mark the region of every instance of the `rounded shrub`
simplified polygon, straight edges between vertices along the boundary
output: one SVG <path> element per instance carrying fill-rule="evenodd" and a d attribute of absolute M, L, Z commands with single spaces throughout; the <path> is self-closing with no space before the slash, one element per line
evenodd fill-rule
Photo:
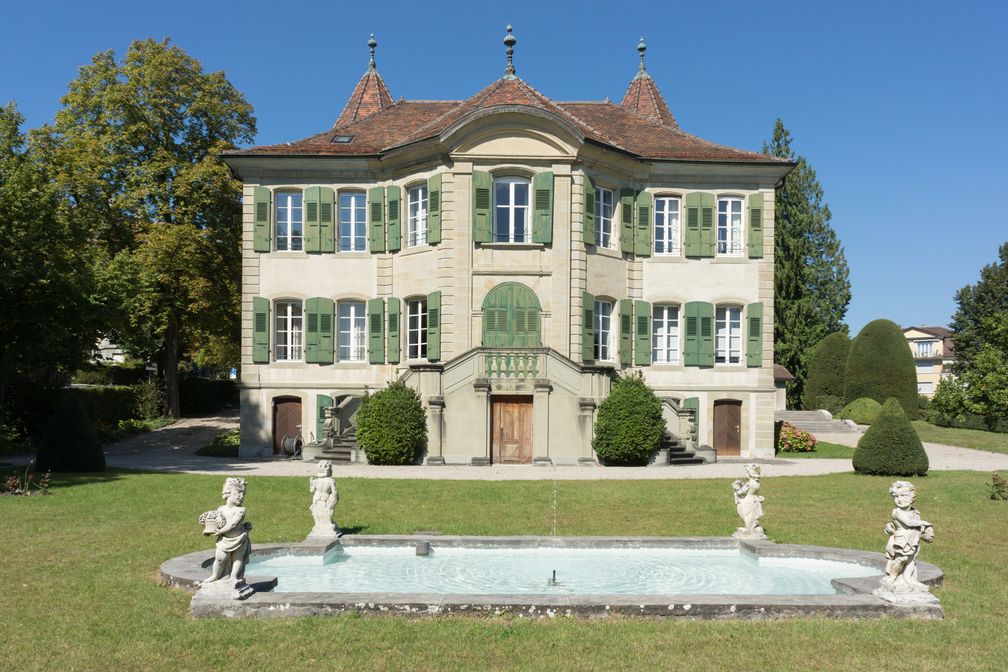
<path fill-rule="evenodd" d="M 894 398 L 890 398 L 884 404 L 876 422 L 868 429 L 858 442 L 852 458 L 853 465 L 856 472 L 867 474 L 893 476 L 925 476 L 929 467 L 928 457 L 916 432 L 903 411 L 900 402 Z"/>
<path fill-rule="evenodd" d="M 70 472 L 89 472 L 100 471 L 105 468 L 105 457 L 97 434 L 78 396 L 69 391 L 62 397 L 48 421 L 40 442 L 36 460 L 39 471 Z"/>
<path fill-rule="evenodd" d="M 426 446 L 427 433 L 425 415 L 418 392 L 398 381 L 374 394 L 365 394 L 356 415 L 356 436 L 358 444 L 365 452 L 369 463 L 379 465 L 407 465 L 416 463 Z"/>
<path fill-rule="evenodd" d="M 839 413 L 838 417 L 842 419 L 849 419 L 858 424 L 867 425 L 874 424 L 882 408 L 882 404 L 871 398 L 863 397 L 853 401 L 845 406 Z"/>
<path fill-rule="evenodd" d="M 880 319 L 867 324 L 852 342 L 845 370 L 845 399 L 849 402 L 862 397 L 870 397 L 881 403 L 892 397 L 897 399 L 909 419 L 918 419 L 918 397 L 915 364 L 908 344 L 899 326 L 890 320 Z"/>
<path fill-rule="evenodd" d="M 594 432 L 593 447 L 599 459 L 605 464 L 618 465 L 642 465 L 648 462 L 654 450 L 658 448 L 665 430 L 665 422 L 662 414 L 661 401 L 645 383 L 642 376 L 638 374 L 617 379 L 613 384 L 610 393 L 599 407 Z"/>
<path fill-rule="evenodd" d="M 833 396 L 843 398 L 845 393 L 844 381 L 846 365 L 852 343 L 845 332 L 833 332 L 822 339 L 811 349 L 803 394 L 803 408 L 810 410 L 822 408 L 820 398 Z"/>

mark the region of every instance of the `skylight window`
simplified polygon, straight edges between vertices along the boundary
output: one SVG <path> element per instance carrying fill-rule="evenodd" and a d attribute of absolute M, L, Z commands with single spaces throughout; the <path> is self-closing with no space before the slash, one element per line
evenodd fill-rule
<path fill-rule="evenodd" d="M 347 144 L 352 142 L 354 136 L 350 135 L 337 135 L 332 137 L 331 143 L 342 144 Z"/>

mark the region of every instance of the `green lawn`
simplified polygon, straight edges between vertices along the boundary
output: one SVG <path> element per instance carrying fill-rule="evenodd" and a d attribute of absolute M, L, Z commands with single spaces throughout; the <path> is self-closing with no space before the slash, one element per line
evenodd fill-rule
<path fill-rule="evenodd" d="M 936 525 L 937 541 L 923 550 L 922 557 L 947 571 L 947 585 L 938 591 L 948 617 L 939 622 L 810 619 L 757 622 L 678 622 L 656 619 L 551 620 L 531 622 L 505 618 L 402 618 L 366 616 L 262 620 L 188 619 L 189 593 L 157 585 L 157 567 L 167 557 L 209 547 L 197 523 L 198 513 L 218 504 L 222 477 L 109 472 L 99 476 L 58 477 L 50 497 L 0 497 L 0 536 L 6 549 L 0 567 L 0 646 L 5 670 L 275 669 L 294 670 L 500 670 L 688 669 L 693 670 L 877 670 L 892 664 L 915 670 L 1000 670 L 1008 653 L 1008 591 L 1004 571 L 1008 539 L 1003 532 L 1008 503 L 988 500 L 985 473 L 940 472 L 917 480 L 922 514 Z M 364 533 L 409 533 L 420 530 L 473 534 L 549 534 L 552 520 L 552 482 L 456 482 L 337 479 L 342 493 L 336 517 L 342 527 Z M 712 480 L 559 482 L 557 533 L 564 535 L 727 535 L 737 526 L 728 479 Z M 891 503 L 886 490 L 892 478 L 845 475 L 764 479 L 765 527 L 775 541 L 883 550 Z M 311 528 L 306 478 L 252 477 L 246 502 L 255 542 L 299 540 Z"/>
<path fill-rule="evenodd" d="M 998 433 L 979 430 L 942 427 L 934 425 L 922 420 L 917 420 L 912 423 L 922 441 L 1008 454 L 1008 433 Z"/>
<path fill-rule="evenodd" d="M 785 459 L 800 458 L 818 458 L 841 459 L 851 459 L 855 448 L 845 445 L 819 441 L 816 444 L 814 452 L 782 452 L 778 453 L 777 457 Z"/>

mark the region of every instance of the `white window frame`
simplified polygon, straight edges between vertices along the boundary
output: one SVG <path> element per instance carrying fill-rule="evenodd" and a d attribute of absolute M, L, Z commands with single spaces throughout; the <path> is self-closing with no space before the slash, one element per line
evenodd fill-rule
<path fill-rule="evenodd" d="M 742 348 L 742 307 L 738 305 L 725 305 L 716 307 L 715 316 L 715 365 L 736 365 L 741 364 Z"/>
<path fill-rule="evenodd" d="M 281 190 L 274 193 L 274 223 L 276 246 L 276 251 L 301 251 L 303 247 L 303 236 L 304 232 L 303 217 L 303 192 L 293 190 Z M 285 226 L 285 233 L 281 233 L 281 225 Z"/>
<path fill-rule="evenodd" d="M 652 363 L 659 364 L 679 364 L 681 360 L 680 329 L 680 306 L 675 304 L 654 304 L 652 311 Z"/>
<path fill-rule="evenodd" d="M 526 243 L 531 242 L 530 231 L 531 191 L 531 182 L 529 178 L 516 176 L 494 178 L 493 189 L 494 199 L 493 216 L 493 232 L 492 239 L 494 243 Z M 498 202 L 498 188 L 503 185 L 507 185 L 507 202 Z M 525 196 L 525 204 L 516 204 L 516 193 L 524 186 Z M 506 222 L 501 221 L 502 214 L 506 215 Z"/>
<path fill-rule="evenodd" d="M 303 361 L 303 305 L 301 300 L 286 299 L 275 301 L 274 306 L 274 361 Z"/>
<path fill-rule="evenodd" d="M 413 299 L 407 301 L 407 360 L 427 360 L 427 337 L 428 333 L 427 316 L 427 304 L 426 299 Z"/>
<path fill-rule="evenodd" d="M 366 194 L 362 191 L 341 191 L 338 195 L 338 251 L 343 252 L 364 252 L 367 248 Z M 344 198 L 349 199 L 348 205 L 344 205 Z M 347 234 L 343 233 L 347 226 Z"/>
<path fill-rule="evenodd" d="M 423 184 L 408 189 L 408 220 L 407 247 L 425 246 L 427 242 L 428 191 L 427 184 Z"/>
<path fill-rule="evenodd" d="M 744 222 L 745 211 L 743 198 L 739 196 L 720 196 L 717 202 L 716 251 L 718 256 L 739 257 L 745 253 L 744 237 Z M 735 211 L 736 204 L 738 209 Z"/>
<path fill-rule="evenodd" d="M 350 299 L 337 302 L 337 325 L 338 331 L 337 360 L 343 362 L 359 362 L 366 361 L 367 351 L 367 319 L 365 302 Z"/>
<path fill-rule="evenodd" d="M 595 361 L 613 361 L 614 350 L 613 343 L 612 325 L 615 302 L 604 299 L 596 299 L 594 303 L 594 316 L 593 320 L 594 334 L 594 341 L 593 348 Z"/>
<path fill-rule="evenodd" d="M 937 358 L 938 342 L 935 340 L 925 340 L 923 341 L 917 341 L 917 354 L 916 352 L 918 358 Z"/>
<path fill-rule="evenodd" d="M 617 238 L 613 233 L 613 217 L 615 210 L 614 192 L 607 188 L 597 187 L 595 197 L 595 211 L 596 245 L 601 248 L 614 249 Z"/>
<path fill-rule="evenodd" d="M 653 242 L 655 255 L 681 256 L 682 251 L 681 244 L 681 231 L 682 209 L 681 197 L 675 196 L 656 196 L 654 200 L 654 229 Z"/>

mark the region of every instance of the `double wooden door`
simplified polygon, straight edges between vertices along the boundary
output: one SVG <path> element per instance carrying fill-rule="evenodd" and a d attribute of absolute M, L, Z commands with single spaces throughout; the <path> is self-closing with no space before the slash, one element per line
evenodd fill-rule
<path fill-rule="evenodd" d="M 740 456 L 741 438 L 741 401 L 733 400 L 720 400 L 714 402 L 713 433 L 713 446 L 718 456 Z"/>
<path fill-rule="evenodd" d="M 492 463 L 528 464 L 532 462 L 532 400 L 528 397 L 517 397 L 506 396 L 492 398 L 491 409 L 491 427 Z"/>
<path fill-rule="evenodd" d="M 302 404 L 300 399 L 295 397 L 281 397 L 274 399 L 273 418 L 274 422 L 273 447 L 274 454 L 283 454 L 283 442 L 284 437 L 297 437 L 301 435 L 302 411 Z"/>

